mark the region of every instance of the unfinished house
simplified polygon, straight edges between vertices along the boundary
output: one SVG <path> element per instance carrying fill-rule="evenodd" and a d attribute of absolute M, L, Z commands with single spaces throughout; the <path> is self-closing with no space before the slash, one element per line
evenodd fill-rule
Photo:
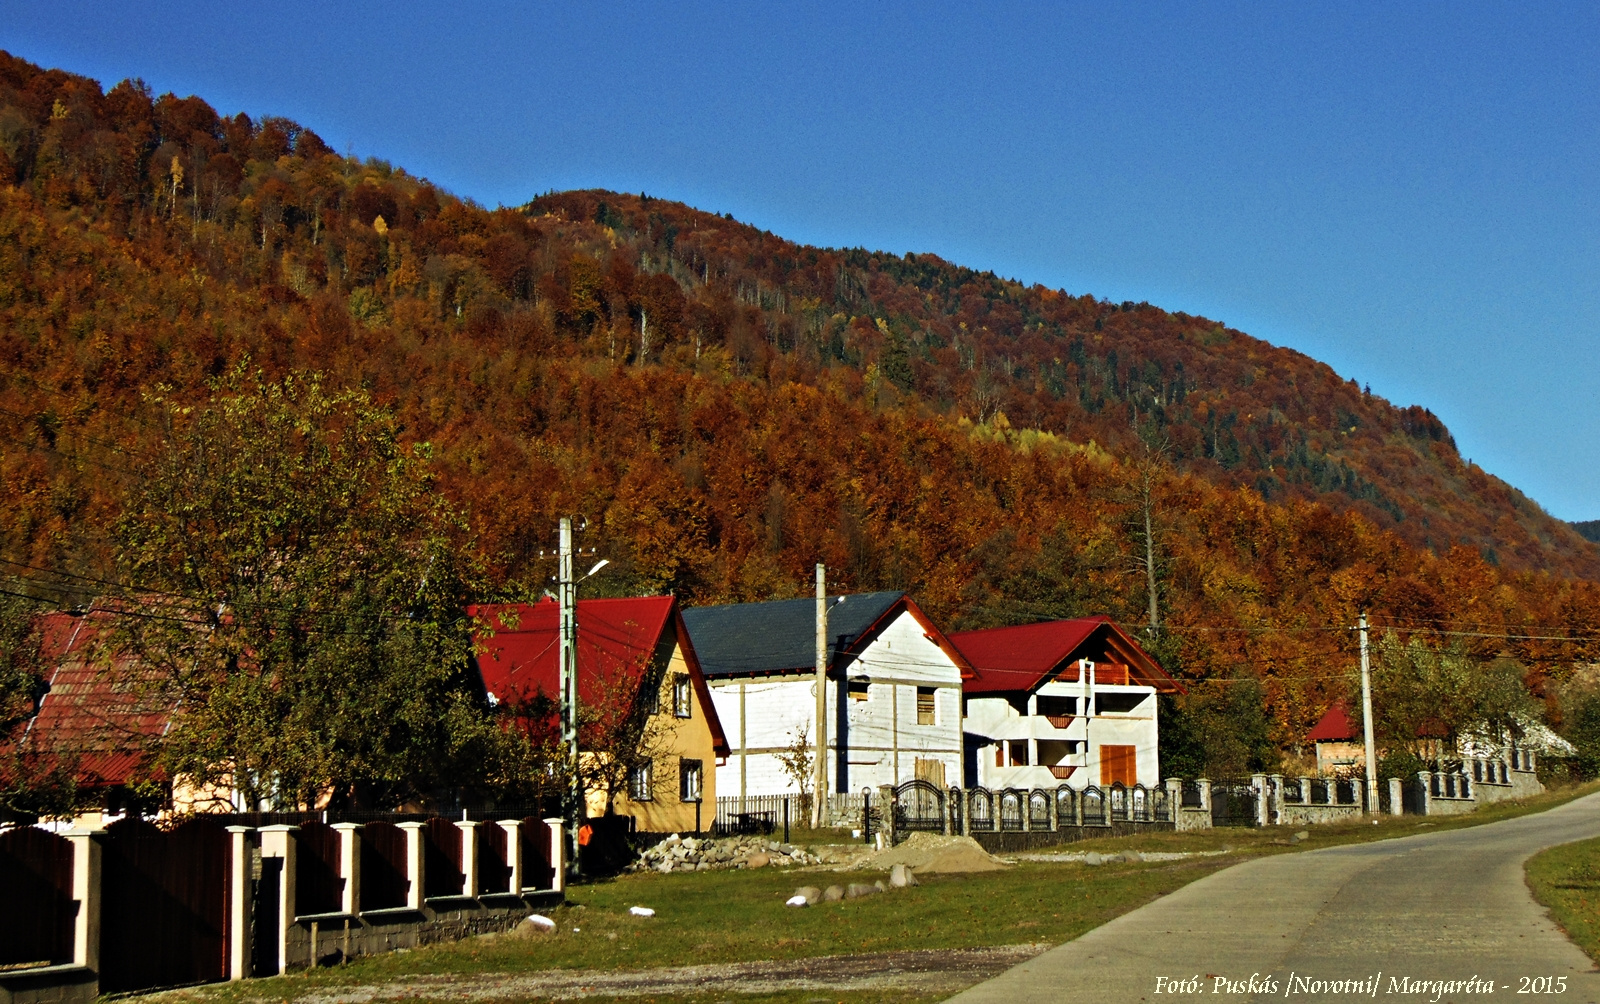
<path fill-rule="evenodd" d="M 1065 782 L 1074 787 L 1159 784 L 1157 695 L 1179 692 L 1179 685 L 1125 632 L 1105 616 L 954 633 L 950 637 L 976 674 L 964 686 L 964 785 L 994 788 L 1045 788 Z"/>
<path fill-rule="evenodd" d="M 963 680 L 971 674 L 965 660 L 913 601 L 900 592 L 874 592 L 827 599 L 827 775 L 833 792 L 850 792 L 920 777 L 943 786 L 959 782 L 962 754 L 960 707 Z M 797 778 L 783 766 L 802 738 L 811 745 L 817 737 L 815 685 L 816 600 L 808 599 L 690 608 L 683 615 L 706 676 L 719 717 L 727 727 L 732 755 L 718 773 L 719 790 L 725 797 L 798 793 Z"/>

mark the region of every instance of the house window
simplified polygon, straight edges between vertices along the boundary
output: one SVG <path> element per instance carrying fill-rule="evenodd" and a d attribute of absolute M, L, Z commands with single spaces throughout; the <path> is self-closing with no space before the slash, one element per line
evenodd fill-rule
<path fill-rule="evenodd" d="M 685 674 L 674 675 L 672 686 L 672 708 L 674 716 L 687 719 L 691 717 L 692 711 L 692 702 L 690 678 Z"/>
<path fill-rule="evenodd" d="M 686 759 L 680 759 L 680 802 L 697 802 L 701 800 L 702 794 L 702 761 L 697 759 Z"/>
<path fill-rule="evenodd" d="M 653 778 L 653 764 L 649 762 L 630 768 L 628 772 L 628 786 L 629 798 L 636 802 L 640 802 L 653 800 L 654 789 Z"/>
<path fill-rule="evenodd" d="M 1008 742 L 1011 766 L 1029 766 L 1029 743 L 1025 740 L 1014 740 Z"/>
<path fill-rule="evenodd" d="M 868 699 L 870 682 L 866 679 L 850 679 L 847 685 L 849 698 L 853 700 L 864 701 Z"/>
<path fill-rule="evenodd" d="M 917 687 L 917 725 L 936 725 L 936 689 L 932 687 Z"/>

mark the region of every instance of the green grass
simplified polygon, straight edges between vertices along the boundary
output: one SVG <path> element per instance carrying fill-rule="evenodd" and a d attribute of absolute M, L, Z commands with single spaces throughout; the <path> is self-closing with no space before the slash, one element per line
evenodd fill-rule
<path fill-rule="evenodd" d="M 1500 803 L 1461 817 L 1395 817 L 1306 828 L 1312 837 L 1303 844 L 1288 845 L 1289 829 L 1226 829 L 1097 839 L 1040 851 L 1228 851 L 1225 855 L 1159 863 L 1088 866 L 1076 863 L 1024 863 L 999 872 L 924 876 L 920 887 L 800 910 L 782 905 L 798 886 L 871 881 L 884 873 L 771 869 L 670 874 L 646 872 L 572 886 L 566 905 L 548 912 L 559 924 L 555 933 L 488 936 L 357 960 L 347 966 L 296 973 L 283 977 L 176 992 L 213 1001 L 284 1000 L 340 985 L 379 983 L 422 974 L 439 976 L 534 972 L 555 969 L 635 969 L 916 949 L 970 948 L 1031 942 L 1058 944 L 1243 858 L 1476 825 L 1540 810 L 1600 788 L 1592 784 L 1513 803 Z M 875 990 L 868 994 L 823 993 L 836 1001 L 917 1000 L 916 996 Z M 820 999 L 816 990 L 740 999 L 800 1002 Z M 627 913 L 634 904 L 656 909 L 656 917 L 642 920 Z M 693 996 L 656 998 L 689 1002 Z"/>
<path fill-rule="evenodd" d="M 1526 864 L 1526 880 L 1536 900 L 1549 909 L 1551 917 L 1590 958 L 1600 961 L 1600 837 L 1551 848 L 1531 858 Z"/>

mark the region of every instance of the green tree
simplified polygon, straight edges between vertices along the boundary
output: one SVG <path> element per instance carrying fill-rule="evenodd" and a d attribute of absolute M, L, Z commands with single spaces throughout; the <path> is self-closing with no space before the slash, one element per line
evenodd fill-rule
<path fill-rule="evenodd" d="M 270 381 L 241 367 L 214 384 L 210 401 L 191 407 L 171 398 L 151 398 L 165 431 L 162 447 L 114 529 L 115 552 L 122 576 L 150 592 L 138 615 L 121 618 L 117 641 L 137 658 L 141 682 L 180 710 L 154 751 L 160 767 L 197 785 L 233 787 L 247 803 L 307 804 L 321 796 L 384 803 L 482 780 L 498 731 L 466 677 L 472 637 L 464 606 L 472 576 L 464 518 L 435 489 L 427 445 L 405 446 L 395 417 L 360 391 L 326 389 L 315 373 Z"/>
<path fill-rule="evenodd" d="M 22 740 L 22 733 L 28 720 L 35 714 L 47 688 L 48 667 L 43 653 L 39 617 L 41 602 L 21 595 L 0 594 L 0 809 L 23 815 L 70 816 L 83 801 L 76 777 L 77 758 L 68 751 L 42 750 Z"/>
<path fill-rule="evenodd" d="M 1385 633 L 1378 641 L 1372 668 L 1372 684 L 1375 740 L 1391 759 L 1403 753 L 1420 761 L 1430 759 L 1429 750 L 1434 740 L 1441 740 L 1446 753 L 1453 753 L 1459 740 L 1469 735 L 1499 744 L 1517 737 L 1525 723 L 1539 718 L 1539 706 L 1526 689 L 1522 667 L 1513 660 L 1503 658 L 1481 663 L 1458 644 L 1444 649 L 1433 649 L 1417 638 L 1404 642 L 1394 633 Z M 1351 690 L 1352 707 L 1359 707 L 1359 692 Z M 1405 757 L 1404 766 L 1412 766 L 1413 760 Z"/>

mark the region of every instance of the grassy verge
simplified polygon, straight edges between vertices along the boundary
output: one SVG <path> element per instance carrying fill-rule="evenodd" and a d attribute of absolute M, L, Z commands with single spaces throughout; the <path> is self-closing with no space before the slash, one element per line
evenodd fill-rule
<path fill-rule="evenodd" d="M 217 1000 L 285 1000 L 341 985 L 382 983 L 425 974 L 436 978 L 567 969 L 637 969 L 694 964 L 793 959 L 894 950 L 971 948 L 1029 942 L 1058 944 L 1245 857 L 1290 851 L 1289 830 L 1239 828 L 1088 841 L 1039 852 L 1096 850 L 1227 851 L 1221 855 L 1161 863 L 1086 866 L 1077 863 L 1025 862 L 1000 872 L 925 877 L 919 887 L 808 909 L 785 908 L 782 901 L 799 885 L 872 880 L 879 874 L 770 869 L 676 874 L 642 873 L 573 886 L 566 905 L 551 912 L 559 927 L 550 935 L 512 934 L 480 938 L 358 960 L 345 967 L 298 972 L 285 977 L 176 992 L 176 996 Z M 1514 803 L 1498 803 L 1466 817 L 1396 817 L 1306 828 L 1312 837 L 1291 849 L 1301 850 L 1480 824 L 1544 809 L 1600 788 L 1594 783 Z M 876 993 L 863 996 L 829 992 L 830 1000 L 915 1000 L 915 996 Z M 815 1000 L 812 991 L 740 1000 Z M 634 904 L 656 909 L 656 917 L 642 920 L 627 913 Z"/>
<path fill-rule="evenodd" d="M 1536 900 L 1549 909 L 1551 916 L 1580 948 L 1593 959 L 1600 960 L 1600 837 L 1551 848 L 1531 858 L 1526 865 L 1526 880 Z"/>

